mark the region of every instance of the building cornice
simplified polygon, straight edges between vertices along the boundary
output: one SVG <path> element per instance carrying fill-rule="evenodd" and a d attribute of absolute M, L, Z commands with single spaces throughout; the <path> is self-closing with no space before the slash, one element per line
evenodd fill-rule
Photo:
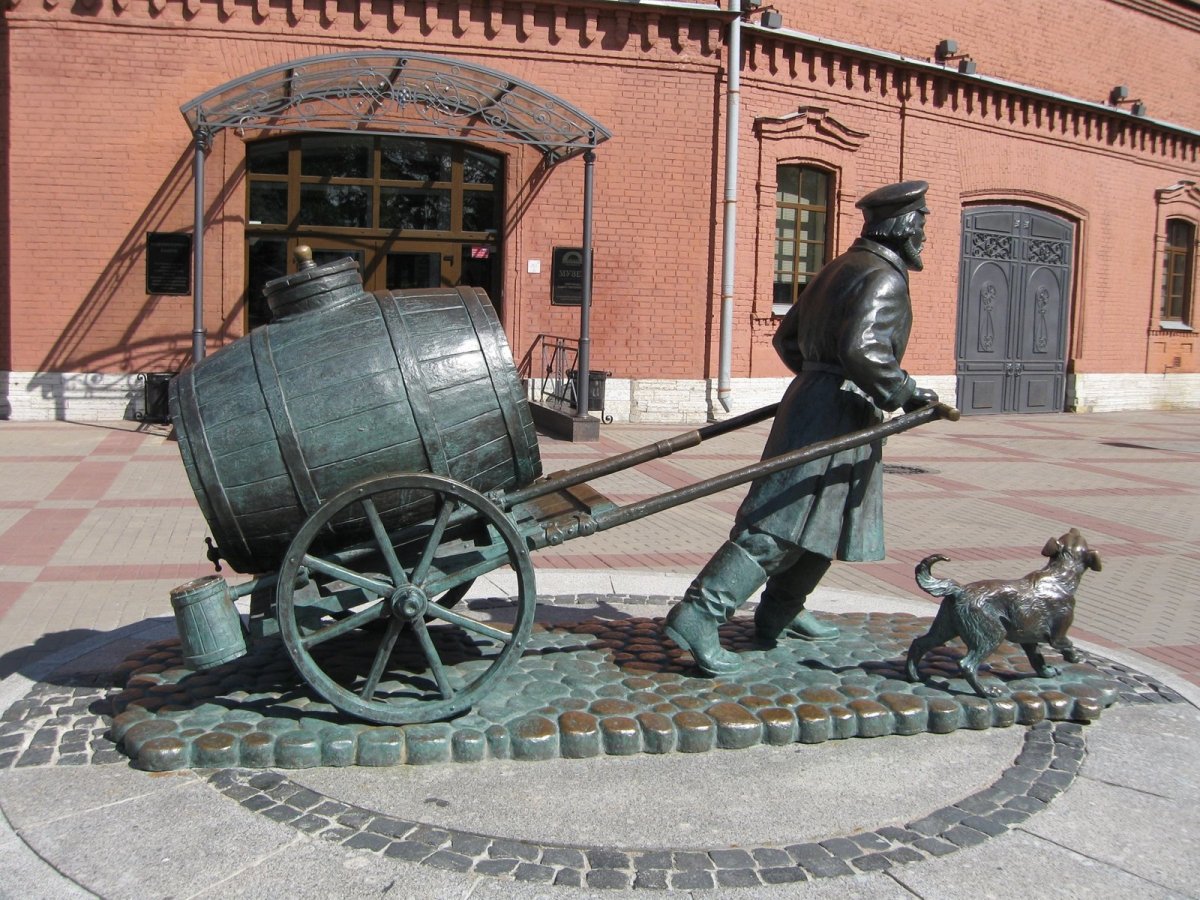
<path fill-rule="evenodd" d="M 762 41 L 787 41 L 847 57 L 883 63 L 897 69 L 939 78 L 966 85 L 975 85 L 1091 113 L 1126 121 L 1132 126 L 1147 126 L 1200 142 L 1200 131 L 1175 123 L 1135 115 L 1128 110 L 984 74 L 964 74 L 938 63 L 881 50 L 831 39 L 787 28 L 770 29 L 755 23 L 746 23 L 742 28 Z"/>

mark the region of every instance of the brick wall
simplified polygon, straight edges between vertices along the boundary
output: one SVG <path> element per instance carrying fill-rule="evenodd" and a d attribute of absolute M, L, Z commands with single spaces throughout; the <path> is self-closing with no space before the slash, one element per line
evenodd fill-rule
<path fill-rule="evenodd" d="M 1 225 L 10 249 L 0 253 L 0 314 L 12 310 L 2 365 L 11 372 L 118 373 L 179 368 L 191 355 L 191 299 L 145 294 L 145 233 L 192 230 L 192 146 L 178 105 L 227 81 L 290 59 L 357 49 L 404 49 L 455 57 L 511 73 L 575 104 L 614 132 L 597 154 L 592 366 L 644 385 L 652 401 L 629 400 L 631 418 L 650 416 L 651 407 L 697 401 L 716 374 L 719 338 L 724 98 L 722 15 L 643 6 L 626 8 L 503 3 L 261 0 L 86 0 L 73 6 L 10 0 L 0 39 L 11 79 L 0 121 Z M 853 200 L 880 184 L 916 176 L 931 181 L 926 270 L 912 277 L 916 322 L 906 364 L 916 374 L 946 378 L 954 371 L 961 210 L 977 203 L 1029 203 L 1077 223 L 1069 355 L 1079 373 L 1199 371 L 1192 334 L 1160 330 L 1156 310 L 1164 189 L 1200 180 L 1196 137 L 1127 116 L 1033 98 L 1023 92 L 751 29 L 747 31 L 741 116 L 733 375 L 739 379 L 778 379 L 785 374 L 770 345 L 775 166 L 782 161 L 812 162 L 834 171 L 838 190 L 834 250 L 848 247 L 861 226 Z M 1124 0 L 1016 0 L 1003 11 L 967 0 L 946 0 L 935 19 L 912 22 L 911 3 L 816 3 L 781 5 L 787 27 L 927 60 L 939 39 L 952 36 L 977 61 L 981 73 L 1102 103 L 1112 82 L 1127 82 L 1154 117 L 1200 128 L 1200 101 L 1189 83 L 1200 62 L 1199 18 L 1187 4 L 1143 0 L 1149 15 Z M 575 159 L 547 173 L 532 148 L 500 147 L 507 160 L 502 306 L 505 328 L 518 358 L 540 333 L 577 335 L 579 310 L 549 305 L 551 248 L 581 240 L 583 164 Z M 206 163 L 205 291 L 210 350 L 243 332 L 245 248 L 244 135 L 221 132 Z M 1171 194 L 1199 217 L 1193 193 Z"/>

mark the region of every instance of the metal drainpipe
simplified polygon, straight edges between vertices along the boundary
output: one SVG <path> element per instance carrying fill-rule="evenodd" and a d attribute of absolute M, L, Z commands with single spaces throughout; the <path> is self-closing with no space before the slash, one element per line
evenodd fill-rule
<path fill-rule="evenodd" d="M 204 167 L 206 154 L 211 148 L 211 135 L 203 130 L 197 130 L 194 135 L 193 175 L 194 179 L 194 226 L 193 249 L 193 339 L 192 348 L 193 364 L 197 364 L 204 359 L 206 350 L 206 333 L 204 325 L 203 281 L 204 195 Z"/>
<path fill-rule="evenodd" d="M 735 261 L 738 150 L 739 117 L 740 111 L 741 17 L 741 0 L 729 0 L 729 10 L 739 13 L 730 22 L 727 46 L 727 103 L 725 145 L 725 182 L 722 256 L 721 305 L 717 400 L 726 412 L 731 411 L 731 391 L 733 300 Z"/>

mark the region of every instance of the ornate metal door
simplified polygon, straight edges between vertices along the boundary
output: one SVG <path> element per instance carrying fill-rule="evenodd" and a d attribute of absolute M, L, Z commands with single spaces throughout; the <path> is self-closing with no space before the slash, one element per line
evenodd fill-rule
<path fill-rule="evenodd" d="M 1071 284 L 1073 224 L 1062 218 L 1023 206 L 972 207 L 964 211 L 957 344 L 958 402 L 965 414 L 1060 412 L 1063 408 L 1066 378 L 1067 315 Z"/>

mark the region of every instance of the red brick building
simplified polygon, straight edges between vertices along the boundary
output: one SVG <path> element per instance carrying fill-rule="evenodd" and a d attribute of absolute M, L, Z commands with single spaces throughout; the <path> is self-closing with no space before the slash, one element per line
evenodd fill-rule
<path fill-rule="evenodd" d="M 193 357 L 193 291 L 202 288 L 202 342 L 210 353 L 263 319 L 258 287 L 291 265 L 289 249 L 306 242 L 323 255 L 358 255 L 374 288 L 466 283 L 487 287 L 518 359 L 544 335 L 578 336 L 580 306 L 555 303 L 555 255 L 581 246 L 586 152 L 594 148 L 592 368 L 607 371 L 607 411 L 619 419 L 690 422 L 721 414 L 718 393 L 736 410 L 778 399 L 786 376 L 769 343 L 780 314 L 814 270 L 858 235 L 857 197 L 882 184 L 917 177 L 931 182 L 926 270 L 912 278 L 916 323 L 905 366 L 971 412 L 1200 406 L 1195 320 L 1200 193 L 1200 4 L 1194 0 L 942 1 L 934 18 L 899 0 L 831 3 L 784 0 L 765 12 L 691 2 L 440 0 L 7 0 L 0 35 L 6 88 L 0 99 L 0 403 L 9 418 L 114 418 L 139 412 L 143 395 L 136 373 L 177 371 Z M 202 188 L 201 279 L 192 278 L 197 184 Z M 730 73 L 730 41 L 741 41 L 740 64 Z"/>

